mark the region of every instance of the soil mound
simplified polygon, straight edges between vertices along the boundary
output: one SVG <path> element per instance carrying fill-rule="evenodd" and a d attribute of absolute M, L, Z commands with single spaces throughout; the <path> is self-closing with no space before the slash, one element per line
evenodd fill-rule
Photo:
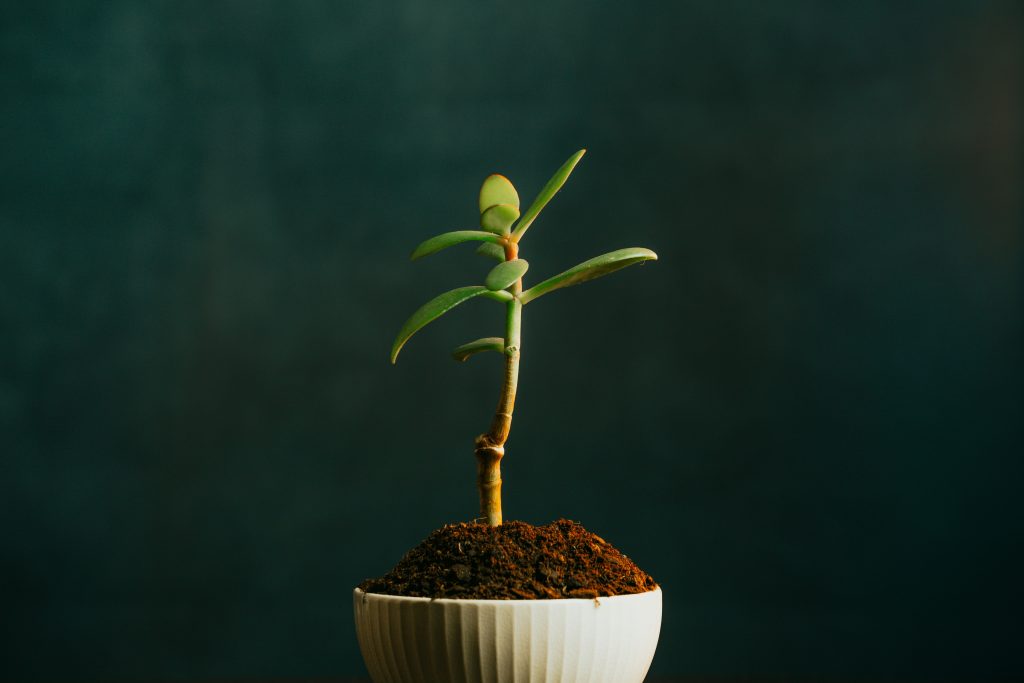
<path fill-rule="evenodd" d="M 509 521 L 496 528 L 480 523 L 461 523 L 442 527 L 406 554 L 392 570 L 380 578 L 366 580 L 358 586 L 365 592 L 418 597 L 472 599 L 538 599 L 591 598 L 647 592 L 657 588 L 655 581 L 624 555 L 601 538 L 589 532 L 578 523 L 563 519 L 544 526 L 534 526 L 520 521 Z"/>

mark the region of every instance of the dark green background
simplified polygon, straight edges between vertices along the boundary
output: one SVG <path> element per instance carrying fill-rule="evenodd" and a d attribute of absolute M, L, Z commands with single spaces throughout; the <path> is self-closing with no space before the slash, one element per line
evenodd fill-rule
<path fill-rule="evenodd" d="M 382 573 L 434 527 L 476 515 L 472 437 L 487 424 L 501 371 L 493 356 L 454 365 L 447 350 L 474 337 L 500 334 L 501 308 L 471 301 L 412 341 L 395 369 L 386 364 L 390 341 L 406 314 L 440 290 L 480 282 L 489 265 L 464 246 L 412 265 L 405 258 L 417 241 L 443 230 L 474 227 L 477 185 L 491 171 L 509 175 L 527 201 L 572 151 L 591 150 L 523 243 L 533 277 L 548 275 L 606 250 L 641 244 L 659 252 L 660 262 L 547 297 L 526 309 L 520 402 L 504 468 L 506 516 L 538 523 L 570 516 L 619 546 L 664 585 L 665 615 L 655 674 L 847 680 L 973 680 L 1024 676 L 1021 653 L 1022 301 L 1021 257 L 1024 18 L 1015 3 L 963 2 L 455 2 L 208 1 L 8 3 L 0 14 L 0 611 L 1 677 L 21 681 L 122 681 L 361 675 L 349 594 L 359 579 Z"/>

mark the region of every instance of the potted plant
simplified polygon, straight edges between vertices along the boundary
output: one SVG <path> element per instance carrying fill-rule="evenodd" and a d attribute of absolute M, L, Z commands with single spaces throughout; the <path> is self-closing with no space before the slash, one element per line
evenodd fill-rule
<path fill-rule="evenodd" d="M 636 247 L 617 250 L 589 260 L 525 289 L 522 281 L 530 265 L 520 255 L 521 240 L 552 197 L 559 191 L 586 150 L 580 150 L 562 165 L 523 214 L 516 189 L 506 177 L 496 174 L 485 178 L 479 194 L 480 229 L 444 233 L 423 242 L 412 253 L 413 261 L 462 242 L 481 242 L 477 252 L 498 260 L 480 285 L 461 287 L 441 294 L 420 307 L 401 327 L 390 353 L 394 364 L 403 346 L 417 331 L 463 302 L 480 296 L 503 304 L 505 316 L 504 336 L 479 339 L 455 348 L 452 356 L 461 362 L 478 353 L 495 352 L 503 358 L 504 370 L 498 404 L 489 428 L 474 440 L 481 516 L 470 523 L 448 525 L 434 532 L 382 578 L 364 581 L 353 593 L 357 636 L 368 669 L 375 683 L 545 683 L 640 683 L 646 675 L 656 648 L 661 619 L 661 592 L 654 580 L 608 543 L 572 521 L 561 520 L 542 527 L 514 521 L 502 523 L 500 464 L 511 427 L 522 351 L 521 338 L 523 308 L 545 294 L 658 258 L 652 250 Z"/>

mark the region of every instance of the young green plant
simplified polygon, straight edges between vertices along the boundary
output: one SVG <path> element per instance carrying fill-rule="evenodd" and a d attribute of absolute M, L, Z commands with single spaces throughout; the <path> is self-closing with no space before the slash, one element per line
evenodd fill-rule
<path fill-rule="evenodd" d="M 480 230 L 462 230 L 444 233 L 424 241 L 412 252 L 411 259 L 415 260 L 460 243 L 471 241 L 482 242 L 476 252 L 500 261 L 485 277 L 484 284 L 457 288 L 441 294 L 420 307 L 403 325 L 392 346 L 390 362 L 395 363 L 399 353 L 410 337 L 426 325 L 460 304 L 473 298 L 484 297 L 505 305 L 505 327 L 503 336 L 481 338 L 458 347 L 452 353 L 455 360 L 464 361 L 476 353 L 493 351 L 503 355 L 505 368 L 499 401 L 489 429 L 475 439 L 481 514 L 491 526 L 502 524 L 500 463 L 511 428 L 521 356 L 521 328 L 523 307 L 547 293 L 603 276 L 631 265 L 657 259 L 657 255 L 649 249 L 637 247 L 621 249 L 593 258 L 524 290 L 523 278 L 530 265 L 519 256 L 521 240 L 543 209 L 564 184 L 586 150 L 580 150 L 570 157 L 545 185 L 524 214 L 520 214 L 519 196 L 511 182 L 503 176 L 495 174 L 485 178 L 479 194 Z"/>

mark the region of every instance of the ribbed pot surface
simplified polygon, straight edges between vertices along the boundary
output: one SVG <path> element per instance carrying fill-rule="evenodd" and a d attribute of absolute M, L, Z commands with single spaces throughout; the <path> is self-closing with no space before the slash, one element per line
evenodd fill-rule
<path fill-rule="evenodd" d="M 661 589 L 645 593 L 586 600 L 464 600 L 416 598 L 364 593 L 356 588 L 354 598 L 357 637 L 368 670 L 374 683 L 641 683 L 651 665 L 660 632 L 662 601 Z"/>

